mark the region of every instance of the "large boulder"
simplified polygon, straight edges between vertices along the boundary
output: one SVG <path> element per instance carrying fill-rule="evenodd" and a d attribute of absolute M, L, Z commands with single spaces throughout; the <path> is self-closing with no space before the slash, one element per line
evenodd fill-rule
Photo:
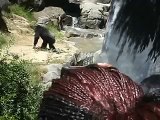
<path fill-rule="evenodd" d="M 8 1 L 10 0 L 0 0 L 0 10 L 3 11 L 8 12 L 9 10 L 8 6 L 12 4 Z"/>
<path fill-rule="evenodd" d="M 80 6 L 82 10 L 81 12 L 81 16 L 79 22 L 81 28 L 88 28 L 93 29 L 100 28 L 104 28 L 107 20 L 108 14 L 109 6 L 105 4 L 98 4 L 86 2 L 87 3 L 82 3 Z"/>
<path fill-rule="evenodd" d="M 64 12 L 62 8 L 58 7 L 47 7 L 41 11 L 37 12 L 34 12 L 34 16 L 37 20 L 39 17 L 47 17 L 51 19 L 52 18 L 57 18 L 61 15 L 65 13 Z"/>
<path fill-rule="evenodd" d="M 55 26 L 56 24 L 56 27 L 58 22 L 57 22 L 59 15 L 60 17 L 63 13 L 64 15 L 64 12 L 62 8 L 56 7 L 47 7 L 41 11 L 37 12 L 34 12 L 34 16 L 36 19 L 37 20 L 42 19 L 43 17 L 45 23 L 46 22 L 52 22 Z"/>
<path fill-rule="evenodd" d="M 46 86 L 51 85 L 53 79 L 59 79 L 61 74 L 61 70 L 63 66 L 62 64 L 51 64 L 44 67 L 45 70 L 46 68 L 46 72 L 42 77 L 43 84 Z"/>
<path fill-rule="evenodd" d="M 108 14 L 108 12 L 110 8 L 110 4 L 106 4 L 103 2 L 96 0 L 70 0 L 62 2 L 56 0 L 52 1 L 46 1 L 42 0 L 43 2 L 38 4 L 37 2 L 38 7 L 36 8 L 43 6 L 44 9 L 41 11 L 35 14 L 38 14 L 38 17 L 35 15 L 36 18 L 40 17 L 44 16 L 49 18 L 47 19 L 53 18 L 55 19 L 52 19 L 53 21 L 58 20 L 54 18 L 56 18 L 64 13 L 65 13 L 70 16 L 79 18 L 78 19 L 78 21 L 79 27 L 84 28 L 90 29 L 101 28 L 99 29 L 104 28 L 107 20 Z M 65 17 L 65 19 L 67 22 L 68 25 L 68 19 L 71 23 L 71 21 L 70 17 L 67 17 L 67 20 Z M 46 7 L 48 6 L 59 6 L 57 7 Z M 107 0 L 103 0 L 105 1 Z"/>

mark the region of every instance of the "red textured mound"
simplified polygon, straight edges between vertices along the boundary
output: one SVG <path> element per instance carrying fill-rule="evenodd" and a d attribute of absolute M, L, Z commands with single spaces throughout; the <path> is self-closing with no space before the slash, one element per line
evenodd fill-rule
<path fill-rule="evenodd" d="M 141 88 L 128 77 L 120 72 L 116 69 L 112 67 L 100 67 L 96 65 L 92 65 L 85 67 L 76 67 L 68 69 L 63 69 L 62 72 L 61 79 L 56 81 L 49 90 L 44 93 L 44 97 L 41 106 L 40 113 L 40 117 L 49 120 L 57 119 L 55 120 L 63 120 L 67 119 L 70 120 L 74 119 L 79 120 L 90 120 L 94 119 L 99 120 L 131 120 L 129 119 L 136 120 L 156 120 L 160 119 L 160 114 L 159 110 L 160 106 L 152 103 L 150 104 L 148 103 L 146 104 L 142 102 L 143 92 Z M 150 117 L 154 119 L 146 119 Z M 157 108 L 154 107 L 157 106 Z"/>

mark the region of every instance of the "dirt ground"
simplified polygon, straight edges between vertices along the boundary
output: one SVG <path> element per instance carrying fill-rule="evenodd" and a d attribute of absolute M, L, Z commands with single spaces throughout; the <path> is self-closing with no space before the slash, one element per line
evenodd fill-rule
<path fill-rule="evenodd" d="M 73 54 L 77 52 L 78 50 L 74 45 L 74 43 L 72 42 L 67 41 L 67 38 L 64 37 L 62 40 L 56 40 L 55 46 L 59 51 L 59 53 L 55 52 L 51 52 L 46 50 L 45 51 L 32 49 L 34 48 L 33 47 L 34 32 L 30 25 L 28 21 L 22 17 L 15 15 L 13 15 L 13 18 L 9 19 L 7 19 L 7 24 L 12 36 L 13 36 L 14 40 L 13 44 L 8 48 L 8 53 L 12 54 L 17 55 L 22 59 L 28 60 L 32 60 L 32 62 L 47 64 L 48 63 L 62 63 L 66 62 L 66 60 L 70 58 Z M 42 41 L 40 38 L 37 46 L 40 46 L 42 42 Z"/>

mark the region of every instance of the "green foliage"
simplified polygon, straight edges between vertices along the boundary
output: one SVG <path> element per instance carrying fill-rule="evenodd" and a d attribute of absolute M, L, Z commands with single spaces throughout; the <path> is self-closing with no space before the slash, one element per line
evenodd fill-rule
<path fill-rule="evenodd" d="M 47 25 L 47 28 L 52 32 L 53 32 L 57 40 L 58 38 L 59 40 L 64 38 L 64 34 L 62 32 L 58 31 L 57 27 L 58 29 L 58 27 L 53 24 L 51 24 L 51 23 Z"/>
<path fill-rule="evenodd" d="M 21 16 L 25 18 L 31 22 L 31 21 L 35 21 L 35 20 L 31 12 L 30 12 L 23 7 L 19 5 L 15 4 L 14 4 L 10 6 L 11 14 L 15 14 Z"/>
<path fill-rule="evenodd" d="M 10 35 L 3 33 L 0 32 L 0 49 L 5 45 L 6 45 L 12 41 L 12 37 Z"/>
<path fill-rule="evenodd" d="M 20 60 L 10 60 L 10 61 L 3 59 L 5 60 L 1 60 L 0 67 L 0 120 L 33 120 L 37 119 L 37 116 L 41 98 L 42 96 L 42 87 L 38 81 L 37 80 L 33 80 L 33 78 L 37 78 L 34 76 L 38 74 L 37 73 L 33 73 L 33 70 L 31 70 L 31 64 L 28 62 Z"/>
<path fill-rule="evenodd" d="M 6 39 L 4 34 L 0 34 L 0 47 L 1 49 L 3 45 L 7 43 Z"/>

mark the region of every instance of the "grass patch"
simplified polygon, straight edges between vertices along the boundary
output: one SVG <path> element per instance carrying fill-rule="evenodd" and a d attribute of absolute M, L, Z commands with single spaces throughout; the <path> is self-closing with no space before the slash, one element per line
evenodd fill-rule
<path fill-rule="evenodd" d="M 26 66 L 26 69 L 31 75 L 32 82 L 36 84 L 37 82 L 38 79 L 38 82 L 41 81 L 41 73 L 43 72 L 39 65 L 29 62 Z"/>
<path fill-rule="evenodd" d="M 51 59 L 47 61 L 49 62 L 47 63 L 53 64 L 51 63 L 57 64 L 61 64 L 65 63 L 65 61 L 61 59 L 53 59 L 55 60 Z"/>
<path fill-rule="evenodd" d="M 0 33 L 0 47 L 1 49 L 3 45 L 7 43 L 6 36 L 4 34 Z"/>
<path fill-rule="evenodd" d="M 7 34 L 3 33 L 0 32 L 0 49 L 4 47 L 5 46 L 6 46 L 13 41 L 13 37 L 6 33 Z"/>
<path fill-rule="evenodd" d="M 57 29 L 58 27 L 53 24 L 52 25 L 51 23 L 47 25 L 47 28 L 52 32 L 53 32 L 56 38 L 56 40 L 60 40 L 59 41 L 63 40 L 64 36 L 65 36 L 64 33 L 63 33 Z"/>
<path fill-rule="evenodd" d="M 15 14 L 23 17 L 30 21 L 30 22 L 35 21 L 35 19 L 32 14 L 32 12 L 30 12 L 23 7 L 19 5 L 15 4 L 14 4 L 10 6 L 11 14 Z"/>

